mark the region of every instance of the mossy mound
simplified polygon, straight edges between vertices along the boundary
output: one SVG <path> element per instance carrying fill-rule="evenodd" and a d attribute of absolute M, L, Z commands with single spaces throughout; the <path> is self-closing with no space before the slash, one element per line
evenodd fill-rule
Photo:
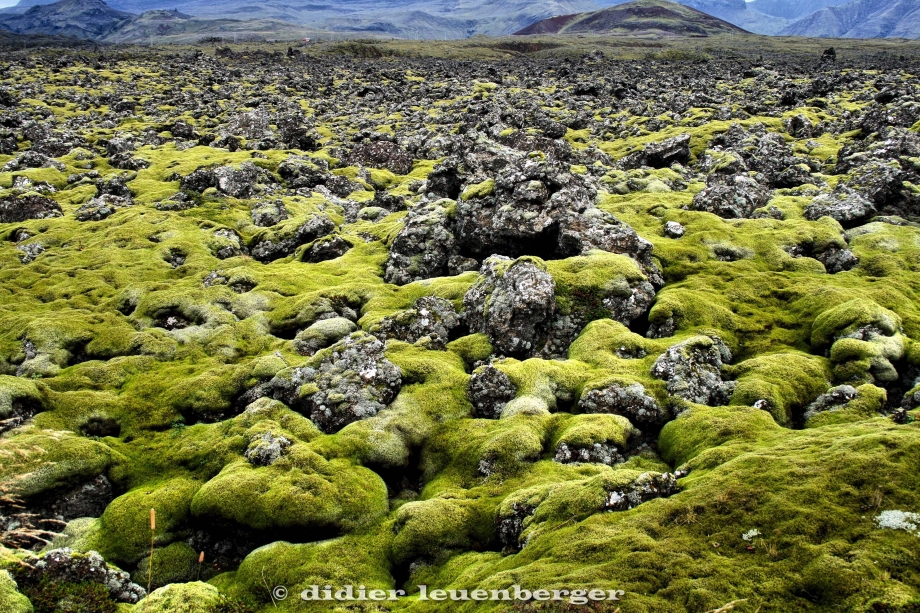
<path fill-rule="evenodd" d="M 33 613 L 33 607 L 27 597 L 18 592 L 16 583 L 6 571 L 0 571 L 0 608 L 9 613 Z"/>
<path fill-rule="evenodd" d="M 161 613 L 210 613 L 220 601 L 219 589 L 205 583 L 197 582 L 167 585 L 154 591 L 144 599 L 133 606 L 132 613 L 150 612 Z"/>
<path fill-rule="evenodd" d="M 351 466 L 344 460 L 327 461 L 312 451 L 295 445 L 283 459 L 268 467 L 256 468 L 245 462 L 230 464 L 197 492 L 191 502 L 191 510 L 196 516 L 227 519 L 258 530 L 283 528 L 287 529 L 348 531 L 370 523 L 384 515 L 388 509 L 385 485 L 377 475 L 365 468 Z"/>

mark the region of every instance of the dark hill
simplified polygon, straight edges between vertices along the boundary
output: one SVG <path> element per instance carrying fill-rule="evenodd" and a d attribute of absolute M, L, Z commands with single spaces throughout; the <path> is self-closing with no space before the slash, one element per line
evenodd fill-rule
<path fill-rule="evenodd" d="M 100 0 L 63 0 L 54 4 L 34 6 L 22 14 L 4 15 L 0 21 L 0 27 L 15 33 L 55 35 L 86 39 L 101 39 L 131 21 L 135 15 L 113 9 Z"/>
<path fill-rule="evenodd" d="M 517 35 L 546 34 L 593 34 L 616 33 L 629 34 L 652 33 L 679 36 L 703 37 L 720 34 L 737 33 L 747 33 L 743 29 L 717 18 L 692 8 L 666 0 L 639 0 L 593 12 L 552 17 L 538 22 L 515 33 Z"/>

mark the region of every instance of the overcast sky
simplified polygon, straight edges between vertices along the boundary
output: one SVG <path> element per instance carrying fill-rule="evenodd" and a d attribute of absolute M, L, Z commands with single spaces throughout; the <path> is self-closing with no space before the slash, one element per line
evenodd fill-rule
<path fill-rule="evenodd" d="M 18 3 L 18 0 L 0 0 L 0 8 L 6 7 L 13 6 Z"/>

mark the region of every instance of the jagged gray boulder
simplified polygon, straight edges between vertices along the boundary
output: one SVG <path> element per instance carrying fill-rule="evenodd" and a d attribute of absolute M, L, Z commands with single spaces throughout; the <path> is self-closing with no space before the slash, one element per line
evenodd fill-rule
<path fill-rule="evenodd" d="M 13 172 L 26 169 L 35 168 L 54 168 L 60 171 L 65 171 L 65 165 L 49 156 L 35 151 L 26 151 L 4 164 L 0 171 L 5 172 Z"/>
<path fill-rule="evenodd" d="M 443 349 L 448 341 L 451 333 L 460 323 L 460 318 L 452 303 L 442 298 L 431 296 L 426 296 L 418 299 L 410 309 L 404 310 L 383 319 L 376 333 L 381 337 L 387 339 L 392 338 L 411 343 L 415 343 L 424 338 L 428 339 L 427 346 L 432 349 Z"/>
<path fill-rule="evenodd" d="M 845 227 L 851 227 L 865 222 L 878 213 L 875 205 L 858 193 L 847 188 L 840 184 L 832 193 L 818 195 L 804 210 L 804 217 L 812 222 L 824 216 L 830 217 L 841 223 Z"/>
<path fill-rule="evenodd" d="M 765 206 L 770 198 L 770 192 L 751 177 L 740 174 L 715 181 L 705 189 L 695 195 L 690 206 L 691 210 L 710 212 L 727 219 L 748 218 L 753 214 L 754 210 Z"/>
<path fill-rule="evenodd" d="M 278 461 L 291 445 L 291 441 L 282 435 L 277 435 L 272 432 L 267 432 L 260 435 L 253 436 L 243 456 L 252 464 L 256 466 L 269 466 Z"/>
<path fill-rule="evenodd" d="M 731 353 L 727 346 L 717 337 L 697 336 L 672 346 L 656 360 L 651 369 L 652 375 L 666 382 L 668 394 L 694 403 L 715 406 L 724 405 L 728 403 L 734 390 L 735 382 L 722 380 L 721 371 L 723 365 L 731 361 Z"/>
<path fill-rule="evenodd" d="M 563 257 L 579 253 L 563 254 L 557 238 L 568 214 L 579 214 L 593 207 L 597 192 L 589 180 L 581 176 L 571 174 L 567 167 L 553 161 L 537 160 L 523 156 L 507 158 L 504 166 L 487 182 L 474 186 L 469 186 L 457 203 L 455 231 L 459 247 L 481 259 L 496 254 L 515 257 L 521 255 L 544 255 L 548 257 L 555 253 Z"/>
<path fill-rule="evenodd" d="M 670 473 L 644 473 L 626 487 L 609 492 L 603 506 L 604 511 L 623 511 L 631 509 L 647 501 L 655 498 L 668 497 L 681 491 L 677 484 L 677 475 Z"/>
<path fill-rule="evenodd" d="M 316 263 L 335 259 L 344 255 L 353 247 L 352 243 L 340 236 L 339 235 L 321 237 L 312 243 L 305 251 L 302 258 L 303 262 Z"/>
<path fill-rule="evenodd" d="M 906 177 L 897 161 L 884 162 L 872 159 L 865 164 L 854 168 L 845 183 L 847 187 L 871 202 L 880 210 L 892 204 L 897 211 L 900 200 L 905 200 L 909 197 L 903 193 Z"/>
<path fill-rule="evenodd" d="M 307 414 L 323 432 L 334 433 L 353 422 L 373 417 L 394 399 L 402 386 L 402 374 L 399 368 L 385 357 L 385 344 L 375 337 L 357 331 L 327 349 L 318 365 L 298 367 L 283 375 L 276 376 L 270 383 L 266 392 Z"/>
<path fill-rule="evenodd" d="M 325 215 L 315 215 L 295 228 L 284 231 L 266 233 L 257 237 L 253 246 L 250 251 L 253 258 L 261 262 L 266 263 L 291 255 L 300 246 L 314 241 L 335 231 L 336 227 L 334 222 Z"/>
<path fill-rule="evenodd" d="M 252 196 L 255 190 L 255 186 L 260 177 L 260 170 L 251 162 L 243 162 L 238 169 L 230 166 L 222 166 L 214 169 L 215 185 L 219 193 L 238 198 L 247 198 Z"/>
<path fill-rule="evenodd" d="M 259 182 L 271 182 L 271 177 L 252 162 L 246 161 L 237 167 L 229 166 L 219 166 L 215 168 L 200 168 L 189 174 L 180 178 L 180 187 L 184 190 L 203 192 L 207 189 L 213 187 L 222 195 L 243 199 L 252 197 L 258 189 Z"/>
<path fill-rule="evenodd" d="M 256 226 L 263 227 L 269 227 L 274 226 L 289 218 L 289 214 L 282 201 L 278 201 L 262 202 L 255 205 L 251 211 L 251 219 Z"/>
<path fill-rule="evenodd" d="M 625 461 L 619 449 L 614 445 L 606 443 L 594 443 L 588 446 L 578 446 L 561 441 L 557 447 L 553 460 L 562 464 L 576 463 L 593 463 L 611 466 Z"/>
<path fill-rule="evenodd" d="M 328 181 L 332 177 L 329 173 L 328 163 L 324 160 L 298 156 L 291 156 L 281 163 L 278 168 L 278 173 L 281 177 L 290 187 L 311 189 Z"/>
<path fill-rule="evenodd" d="M 223 134 L 237 136 L 252 140 L 259 140 L 272 136 L 271 125 L 271 118 L 267 112 L 260 108 L 245 112 L 239 113 L 232 117 L 225 125 L 223 129 Z"/>
<path fill-rule="evenodd" d="M 857 398 L 858 392 L 856 388 L 847 384 L 831 388 L 806 407 L 803 417 L 806 421 L 821 413 L 839 410 L 846 407 L 849 402 Z"/>
<path fill-rule="evenodd" d="M 28 264 L 34 261 L 43 253 L 47 250 L 42 244 L 33 241 L 32 243 L 20 244 L 16 246 L 16 249 L 22 253 L 19 256 L 20 261 L 24 264 Z"/>
<path fill-rule="evenodd" d="M 653 246 L 648 240 L 641 238 L 632 227 L 622 222 L 612 215 L 592 207 L 581 213 L 569 213 L 561 225 L 558 238 L 558 253 L 568 257 L 575 255 L 588 253 L 591 249 L 598 249 L 612 253 L 626 255 L 633 259 L 654 286 L 659 287 L 663 285 L 664 281 L 660 271 L 652 258 Z"/>
<path fill-rule="evenodd" d="M 17 223 L 32 219 L 45 219 L 63 216 L 62 210 L 56 201 L 46 197 L 34 195 L 30 196 L 14 197 L 8 196 L 0 199 L 0 223 Z"/>
<path fill-rule="evenodd" d="M 807 166 L 802 168 L 804 160 L 795 156 L 792 150 L 780 134 L 771 132 L 757 139 L 757 146 L 751 151 L 745 149 L 743 153 L 747 155 L 746 163 L 749 169 L 758 172 L 765 184 L 773 187 L 786 188 L 802 185 L 811 181 L 810 173 Z"/>
<path fill-rule="evenodd" d="M 578 404 L 579 409 L 586 413 L 603 413 L 620 415 L 629 419 L 632 424 L 640 429 L 657 428 L 669 419 L 668 411 L 660 406 L 654 397 L 650 396 L 639 382 L 627 385 L 615 384 L 605 387 L 586 391 L 582 396 Z"/>
<path fill-rule="evenodd" d="M 226 259 L 244 254 L 246 251 L 241 238 L 235 231 L 227 228 L 222 228 L 215 231 L 213 235 L 212 249 L 213 255 L 219 259 Z"/>
<path fill-rule="evenodd" d="M 520 541 L 524 526 L 524 521 L 535 512 L 537 505 L 520 502 L 515 502 L 496 519 L 496 527 L 499 540 L 503 546 L 503 554 L 510 554 L 520 551 L 524 544 Z"/>
<path fill-rule="evenodd" d="M 109 217 L 122 208 L 133 205 L 133 201 L 122 197 L 108 194 L 104 194 L 93 198 L 79 207 L 75 213 L 76 220 L 84 222 L 89 221 L 100 221 Z"/>
<path fill-rule="evenodd" d="M 469 396 L 472 403 L 474 416 L 489 419 L 500 419 L 503 410 L 508 402 L 514 399 L 517 393 L 517 389 L 507 375 L 493 365 L 486 365 L 476 370 L 472 375 L 469 382 Z"/>
<path fill-rule="evenodd" d="M 449 228 L 456 204 L 453 200 L 442 199 L 434 202 L 423 202 L 410 210 L 404 221 L 404 225 L 391 244 L 388 260 L 385 265 L 384 279 L 389 283 L 403 285 L 419 280 L 451 274 L 449 262 L 456 249 L 456 242 L 454 234 Z"/>
<path fill-rule="evenodd" d="M 488 335 L 496 351 L 510 355 L 529 355 L 540 349 L 546 340 L 556 305 L 554 280 L 546 271 L 541 261 L 530 258 L 512 259 L 502 256 L 492 256 L 484 263 L 478 280 L 468 291 L 464 297 L 465 317 L 470 330 Z"/>
<path fill-rule="evenodd" d="M 686 230 L 684 226 L 678 222 L 674 221 L 669 221 L 665 223 L 664 230 L 664 235 L 670 238 L 675 239 L 681 238 L 685 234 Z"/>
<path fill-rule="evenodd" d="M 834 274 L 845 271 L 850 270 L 859 264 L 859 259 L 850 249 L 830 248 L 823 252 L 816 258 L 824 264 L 826 271 L 830 274 Z"/>
<path fill-rule="evenodd" d="M 43 580 L 58 583 L 81 583 L 88 582 L 97 583 L 105 586 L 114 600 L 125 603 L 135 603 L 147 596 L 145 589 L 132 582 L 129 574 L 109 567 L 100 554 L 95 551 L 81 553 L 68 548 L 50 550 L 39 558 L 29 560 L 30 567 L 17 576 L 22 583 L 36 584 Z"/>
<path fill-rule="evenodd" d="M 413 161 L 409 154 L 397 144 L 386 141 L 375 141 L 361 143 L 355 146 L 346 158 L 346 163 L 350 165 L 358 165 L 389 170 L 399 175 L 405 175 L 412 171 Z"/>
<path fill-rule="evenodd" d="M 691 153 L 689 143 L 691 138 L 691 134 L 682 134 L 656 143 L 651 143 L 645 146 L 643 152 L 643 163 L 647 166 L 654 168 L 666 168 L 675 163 L 685 165 L 689 162 Z"/>

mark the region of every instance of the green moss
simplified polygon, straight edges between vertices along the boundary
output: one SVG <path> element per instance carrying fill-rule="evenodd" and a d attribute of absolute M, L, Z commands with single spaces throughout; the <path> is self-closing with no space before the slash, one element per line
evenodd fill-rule
<path fill-rule="evenodd" d="M 553 448 L 563 443 L 580 447 L 589 447 L 595 443 L 609 443 L 624 449 L 628 438 L 636 432 L 629 420 L 622 416 L 602 414 L 573 416 L 554 439 Z"/>
<path fill-rule="evenodd" d="M 393 580 L 387 569 L 388 543 L 380 536 L 349 536 L 315 543 L 295 544 L 279 541 L 256 550 L 249 554 L 233 577 L 233 590 L 235 595 L 245 595 L 267 604 L 267 608 L 275 608 L 270 603 L 270 590 L 278 584 L 288 588 L 290 597 L 276 606 L 282 610 L 296 610 L 319 613 L 329 611 L 329 602 L 306 602 L 297 598 L 301 592 L 311 586 L 358 586 L 363 585 L 369 589 L 393 589 Z"/>
<path fill-rule="evenodd" d="M 476 272 L 397 287 L 383 283 L 381 272 L 406 213 L 347 221 L 344 209 L 316 192 L 311 196 L 260 193 L 250 202 L 207 190 L 184 212 L 156 209 L 180 189 L 176 178 L 200 167 L 248 162 L 274 173 L 290 151 L 231 151 L 199 146 L 181 150 L 166 129 L 180 117 L 208 134 L 218 132 L 226 114 L 199 117 L 153 99 L 175 85 L 194 97 L 197 86 L 172 83 L 144 52 L 103 67 L 10 64 L 7 77 L 34 90 L 16 107 L 26 114 L 50 111 L 61 125 L 95 112 L 100 120 L 72 125 L 92 146 L 59 158 L 66 170 L 32 169 L 15 173 L 51 183 L 64 217 L 8 225 L 0 234 L 0 419 L 21 408 L 42 410 L 29 425 L 0 438 L 0 474 L 29 495 L 54 493 L 105 473 L 122 493 L 101 518 L 72 522 L 54 545 L 97 550 L 143 575 L 149 507 L 160 505 L 154 567 L 158 581 L 177 580 L 194 553 L 184 543 L 189 522 L 222 517 L 258 527 L 296 529 L 313 539 L 344 532 L 343 538 L 301 545 L 276 543 L 251 553 L 240 569 L 211 580 L 221 592 L 257 602 L 261 610 L 329 611 L 329 605 L 302 603 L 294 596 L 310 584 L 393 586 L 396 577 L 443 587 L 622 587 L 624 611 L 712 611 L 737 598 L 737 611 L 865 611 L 871 602 L 906 604 L 920 596 L 916 536 L 877 528 L 872 518 L 884 509 L 920 510 L 916 492 L 917 424 L 899 426 L 877 416 L 890 386 L 918 363 L 920 244 L 916 226 L 875 222 L 846 230 L 829 218 L 807 222 L 802 214 L 817 190 L 833 189 L 844 177 L 831 174 L 839 148 L 863 136 L 853 132 L 787 141 L 816 168 L 813 185 L 775 191 L 770 202 L 785 218 L 729 220 L 689 209 L 704 183 L 673 169 L 617 171 L 600 162 L 570 171 L 601 176 L 598 204 L 651 242 L 664 279 L 648 321 L 676 328 L 673 336 L 656 340 L 609 319 L 602 298 L 627 293 L 644 275 L 628 257 L 596 252 L 552 262 L 529 259 L 555 277 L 560 312 L 592 319 L 561 360 L 495 361 L 519 389 L 498 420 L 470 419 L 469 372 L 494 351 L 482 334 L 457 339 L 443 352 L 390 340 L 386 355 L 403 371 L 403 387 L 395 401 L 377 415 L 329 436 L 278 400 L 261 399 L 243 411 L 241 393 L 306 363 L 295 337 L 325 345 L 351 325 L 327 318 L 350 308 L 366 332 L 423 296 L 441 296 L 460 308 Z M 738 382 L 731 406 L 715 408 L 670 402 L 682 414 L 662 429 L 657 446 L 613 467 L 553 462 L 558 442 L 632 444 L 628 423 L 611 415 L 571 415 L 585 389 L 638 382 L 661 403 L 669 401 L 663 382 L 650 377 L 653 361 L 673 344 L 710 333 L 725 340 L 734 356 L 723 375 Z M 712 119 L 722 109 L 696 108 L 650 117 L 612 108 L 602 98 L 584 103 L 602 130 L 569 130 L 564 139 L 577 150 L 595 146 L 615 159 L 671 136 L 690 133 L 691 165 L 707 154 L 721 170 L 733 161 L 711 145 L 732 122 Z M 570 126 L 577 113 L 554 100 L 561 87 L 538 87 L 507 73 L 501 85 L 434 78 L 419 67 L 406 81 L 381 72 L 383 84 L 444 90 L 448 98 L 396 113 L 370 107 L 367 125 L 400 136 L 418 112 L 433 133 L 457 132 L 445 119 L 486 97 L 515 109 L 518 99 L 537 94 L 548 117 Z M 357 132 L 350 109 L 334 112 L 323 99 L 299 101 L 322 137 L 324 149 L 307 155 L 360 184 L 352 199 L 365 202 L 382 190 L 418 203 L 417 189 L 439 160 L 418 160 L 408 176 L 342 166 L 338 153 Z M 68 185 L 67 175 L 96 169 L 105 178 L 123 173 L 94 151 L 119 132 L 138 136 L 151 127 L 169 142 L 136 151 L 151 167 L 128 175 L 136 203 L 99 222 L 76 222 L 74 211 L 96 193 L 92 180 Z M 302 250 L 267 265 L 242 255 L 220 260 L 215 230 L 233 230 L 246 245 L 287 237 L 313 215 L 327 214 L 354 248 L 339 259 L 316 264 L 302 262 Z M 750 116 L 739 123 L 783 133 L 783 120 L 797 114 L 832 123 L 866 108 L 878 71 L 843 70 L 848 83 L 867 83 L 867 91 L 839 91 L 771 117 Z M 690 469 L 679 494 L 619 514 L 599 511 L 606 492 L 644 473 L 678 468 Z M 675 40 L 647 59 L 641 47 L 574 39 L 561 47 L 546 47 L 537 57 L 594 50 L 647 62 L 714 54 Z M 270 113 L 281 90 L 245 75 L 232 84 L 208 86 L 229 104 L 259 98 Z M 252 467 L 242 457 L 252 438 L 269 431 L 293 442 L 288 455 L 272 467 Z M 529 506 L 522 551 L 501 556 L 495 524 L 517 503 Z M 844 407 L 816 415 L 797 432 L 802 410 L 832 384 L 859 385 L 858 397 Z M 861 262 L 853 270 L 828 275 L 820 261 L 789 252 L 820 253 L 828 248 L 851 249 Z M 128 88 L 139 106 L 132 117 L 109 115 L 108 105 L 84 110 L 73 96 L 121 97 Z M 505 57 L 508 51 L 474 40 L 426 47 L 443 56 Z M 268 197 L 280 200 L 291 217 L 272 229 L 254 226 L 250 208 Z M 739 100 L 756 97 L 773 76 L 757 67 L 758 77 L 718 84 L 718 92 Z M 388 605 L 395 611 L 502 611 L 504 604 L 441 606 L 411 598 Z M 93 441 L 76 433 L 92 414 L 118 422 L 120 435 Z M 23 265 L 12 234 L 22 228 L 47 249 L 33 263 Z M 369 76 L 343 63 L 332 87 L 362 86 Z M 382 41 L 373 50 L 417 53 L 416 42 Z M 486 198 L 495 191 L 489 180 L 466 189 L 463 199 Z M 288 601 L 272 604 L 267 590 L 278 583 L 292 590 Z M 680 240 L 663 235 L 668 220 L 687 228 Z M 431 204 L 446 219 L 456 214 L 456 202 Z M 12 187 L 13 173 L 0 173 L 0 190 Z M 167 317 L 184 319 L 187 327 L 165 328 Z M 740 535 L 756 527 L 761 535 L 747 542 Z M 252 58 L 262 49 L 234 49 Z"/>
<path fill-rule="evenodd" d="M 731 401 L 732 406 L 750 406 L 760 400 L 767 400 L 767 408 L 778 424 L 791 427 L 803 407 L 811 402 L 827 389 L 832 376 L 826 359 L 801 353 L 788 352 L 754 357 L 727 370 L 738 382 Z"/>
<path fill-rule="evenodd" d="M 817 428 L 837 424 L 849 423 L 859 421 L 877 416 L 886 404 L 887 394 L 885 390 L 870 384 L 866 384 L 857 387 L 857 397 L 839 409 L 822 412 L 807 420 L 805 424 L 805 428 Z"/>
<path fill-rule="evenodd" d="M 429 439 L 425 462 L 427 477 L 437 476 L 437 480 L 426 485 L 426 491 L 437 492 L 449 481 L 468 488 L 487 475 L 493 475 L 496 479 L 518 475 L 527 470 L 530 464 L 539 459 L 548 437 L 546 416 L 523 414 L 499 420 L 476 420 L 464 421 L 446 428 L 441 428 Z"/>
<path fill-rule="evenodd" d="M 541 532 L 554 530 L 563 525 L 574 524 L 600 512 L 610 492 L 627 486 L 641 474 L 636 470 L 608 470 L 588 479 L 569 481 L 542 487 L 543 491 L 531 489 L 522 491 L 505 500 L 499 510 L 500 516 L 515 504 L 534 507 L 533 514 L 524 520 L 524 530 L 521 536 L 524 541 L 537 537 Z"/>
<path fill-rule="evenodd" d="M 816 348 L 829 346 L 833 340 L 854 332 L 858 328 L 870 325 L 877 327 L 886 334 L 893 334 L 901 329 L 901 322 L 899 316 L 874 302 L 863 299 L 855 299 L 826 310 L 816 318 L 812 327 L 811 342 Z"/>
<path fill-rule="evenodd" d="M 25 499 L 60 488 L 72 487 L 104 473 L 117 463 L 126 461 L 125 457 L 120 455 L 104 444 L 75 436 L 68 432 L 43 431 L 24 433 L 14 438 L 0 439 L 0 450 L 6 458 L 0 468 L 0 478 L 13 484 L 13 492 Z"/>
<path fill-rule="evenodd" d="M 130 491 L 117 498 L 107 507 L 100 520 L 100 531 L 97 536 L 98 541 L 90 544 L 105 557 L 119 563 L 131 564 L 139 561 L 149 547 L 151 539 L 150 522 L 150 509 L 156 509 L 156 521 L 155 542 L 168 543 L 174 539 L 174 531 L 183 525 L 189 517 L 189 508 L 192 498 L 201 486 L 199 482 L 181 478 L 177 478 L 157 483 L 153 483 Z"/>
<path fill-rule="evenodd" d="M 199 554 L 186 543 L 182 542 L 175 542 L 161 548 L 156 548 L 153 553 L 153 573 L 151 579 L 154 590 L 172 583 L 184 583 L 195 579 L 198 568 L 197 562 Z M 150 568 L 150 558 L 145 556 L 139 562 L 132 578 L 135 583 L 146 586 L 149 577 L 148 572 Z"/>
<path fill-rule="evenodd" d="M 493 349 L 487 335 L 483 334 L 474 334 L 463 337 L 451 342 L 447 346 L 448 350 L 458 354 L 467 364 L 472 364 L 478 361 L 485 360 L 493 353 Z"/>
<path fill-rule="evenodd" d="M 14 408 L 14 403 L 18 405 L 22 404 L 26 404 L 36 407 L 41 407 L 43 403 L 43 395 L 35 382 L 20 378 L 0 375 L 0 419 L 5 419 L 10 417 Z"/>
<path fill-rule="evenodd" d="M 55 613 L 63 608 L 73 613 L 115 613 L 119 612 L 119 606 L 103 583 L 92 581 L 74 582 L 54 581 L 46 576 L 36 583 L 28 585 L 25 590 L 36 613 Z"/>
<path fill-rule="evenodd" d="M 486 181 L 473 185 L 467 187 L 461 195 L 461 200 L 466 201 L 477 199 L 485 198 L 493 194 L 495 189 L 495 183 L 493 179 L 488 179 Z"/>
<path fill-rule="evenodd" d="M 405 503 L 395 513 L 393 552 L 395 561 L 403 563 L 416 559 L 435 556 L 445 550 L 458 549 L 482 549 L 493 537 L 493 520 L 489 508 L 473 500 L 446 498 L 433 498 L 428 500 Z"/>
<path fill-rule="evenodd" d="M 371 184 L 375 190 L 386 190 L 399 182 L 398 177 L 390 171 L 377 169 L 369 169 L 370 179 Z"/>
<path fill-rule="evenodd" d="M 314 351 L 327 347 L 355 331 L 357 327 L 354 323 L 347 319 L 340 317 L 317 321 L 297 336 L 296 344 L 308 347 Z"/>
<path fill-rule="evenodd" d="M 344 460 L 327 461 L 308 449 L 294 445 L 287 455 L 271 466 L 258 468 L 244 461 L 229 465 L 199 490 L 191 504 L 192 511 L 196 516 L 224 518 L 255 529 L 282 528 L 352 530 L 376 520 L 388 510 L 386 486 L 376 474 L 362 467 L 352 466 Z"/>
<path fill-rule="evenodd" d="M 517 397 L 507 402 L 501 414 L 501 418 L 506 419 L 520 415 L 540 416 L 550 414 L 549 405 L 547 401 L 539 397 L 526 395 Z"/>
<path fill-rule="evenodd" d="M 589 320 L 607 317 L 611 314 L 602 306 L 603 299 L 613 296 L 620 297 L 627 297 L 631 295 L 631 284 L 645 278 L 632 258 L 602 251 L 594 250 L 588 255 L 546 262 L 546 267 L 556 283 L 557 307 L 562 313 L 569 313 L 573 311 L 583 311 Z"/>
<path fill-rule="evenodd" d="M 134 605 L 132 613 L 204 613 L 210 613 L 213 607 L 219 603 L 220 595 L 216 587 L 200 582 L 174 584 L 162 587 L 154 591 L 146 598 Z"/>
<path fill-rule="evenodd" d="M 32 605 L 24 595 L 18 592 L 16 583 L 5 570 L 0 570 L 0 609 L 8 613 L 32 613 L 33 609 Z"/>
<path fill-rule="evenodd" d="M 78 518 L 69 522 L 52 540 L 42 551 L 44 552 L 56 549 L 67 547 L 77 551 L 89 551 L 98 540 L 100 519 L 96 518 Z"/>
<path fill-rule="evenodd" d="M 876 422 L 796 433 L 777 427 L 766 413 L 750 409 L 708 409 L 708 418 L 697 419 L 700 433 L 712 430 L 712 413 L 733 411 L 762 416 L 755 421 L 734 419 L 737 438 L 715 423 L 731 453 L 713 467 L 692 463 L 690 476 L 682 481 L 684 492 L 669 499 L 649 502 L 627 513 L 592 514 L 580 521 L 569 509 L 581 503 L 590 511 L 590 498 L 582 488 L 571 490 L 577 498 L 560 500 L 558 517 L 571 520 L 554 529 L 535 531 L 521 553 L 505 558 L 489 555 L 467 556 L 455 565 L 442 565 L 436 579 L 447 588 L 502 588 L 514 583 L 550 589 L 576 579 L 581 586 L 618 584 L 627 592 L 623 601 L 651 611 L 681 594 L 706 607 L 721 601 L 714 594 L 732 593 L 735 598 L 747 598 L 755 606 L 783 606 L 791 600 L 811 608 L 806 596 L 794 592 L 821 574 L 808 567 L 829 554 L 866 579 L 859 589 L 814 595 L 818 607 L 857 609 L 891 589 L 876 571 L 864 566 L 870 558 L 847 541 L 827 536 L 830 529 L 875 550 L 873 557 L 887 569 L 904 555 L 913 560 L 911 535 L 879 532 L 860 507 L 878 486 L 885 492 L 887 506 L 915 505 L 916 496 L 906 488 L 909 470 L 895 459 L 914 445 L 912 433 Z M 867 467 L 874 464 L 884 466 L 890 478 L 868 477 Z M 693 578 L 704 568 L 711 591 L 707 596 Z M 754 527 L 764 536 L 748 543 L 740 535 Z M 657 584 L 654 568 L 669 568 L 666 582 Z M 876 446 L 880 439 L 893 436 L 895 449 Z M 688 428 L 687 417 L 672 423 Z M 749 582 L 750 572 L 759 579 Z"/>
<path fill-rule="evenodd" d="M 780 434 L 781 429 L 767 412 L 749 407 L 730 407 L 711 408 L 696 405 L 664 427 L 659 438 L 659 448 L 663 458 L 679 467 L 708 450 L 717 450 L 725 443 L 730 441 L 733 448 L 739 448 L 745 443 L 758 442 Z"/>

